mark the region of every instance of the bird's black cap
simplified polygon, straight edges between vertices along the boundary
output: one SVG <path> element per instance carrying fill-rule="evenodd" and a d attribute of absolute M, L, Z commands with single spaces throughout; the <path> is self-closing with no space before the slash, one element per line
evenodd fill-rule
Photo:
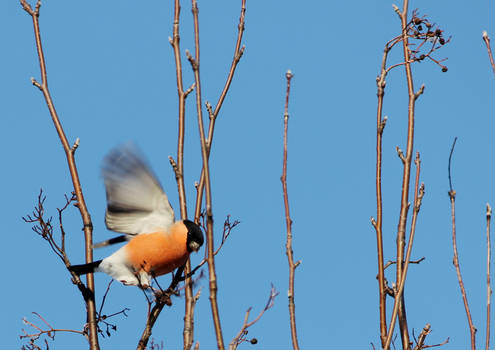
<path fill-rule="evenodd" d="M 187 247 L 188 251 L 192 251 L 193 250 L 192 246 L 198 246 L 197 248 L 201 247 L 203 245 L 204 241 L 204 237 L 202 232 L 199 226 L 193 222 L 189 220 L 183 220 L 183 222 L 186 227 L 188 231 L 187 238 Z M 193 243 L 192 245 L 190 244 Z"/>

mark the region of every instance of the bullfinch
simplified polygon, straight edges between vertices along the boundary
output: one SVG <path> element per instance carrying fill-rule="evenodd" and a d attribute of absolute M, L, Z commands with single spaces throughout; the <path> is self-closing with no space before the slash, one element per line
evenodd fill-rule
<path fill-rule="evenodd" d="M 110 230 L 125 234 L 95 245 L 97 247 L 128 241 L 128 243 L 106 258 L 86 264 L 73 265 L 68 268 L 79 275 L 100 271 L 109 275 L 125 285 L 136 285 L 146 288 L 150 286 L 152 277 L 166 274 L 183 265 L 192 251 L 198 251 L 204 241 L 203 233 L 198 225 L 188 220 L 175 221 L 174 212 L 161 186 L 151 170 L 135 148 L 130 146 L 122 146 L 115 149 L 105 158 L 102 171 L 106 190 L 107 204 L 105 219 L 106 226 Z"/>

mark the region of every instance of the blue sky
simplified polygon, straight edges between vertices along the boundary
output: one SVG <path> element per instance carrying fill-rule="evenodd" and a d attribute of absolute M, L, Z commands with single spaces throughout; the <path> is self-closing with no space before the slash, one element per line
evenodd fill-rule
<path fill-rule="evenodd" d="M 274 307 L 248 333 L 259 340 L 255 349 L 290 348 L 287 302 L 288 271 L 285 253 L 285 232 L 281 183 L 283 101 L 287 68 L 295 73 L 290 106 L 288 187 L 292 210 L 295 258 L 303 261 L 296 274 L 296 311 L 301 348 L 371 348 L 370 342 L 378 344 L 378 301 L 375 233 L 368 219 L 376 214 L 374 185 L 376 80 L 385 42 L 399 33 L 399 22 L 390 2 L 277 1 L 265 2 L 247 0 L 245 43 L 247 47 L 218 120 L 211 158 L 214 218 L 218 240 L 225 215 L 241 221 L 217 258 L 220 311 L 226 343 L 240 330 L 245 310 L 252 305 L 255 313 L 264 306 L 272 282 L 280 293 Z M 418 8 L 453 38 L 435 57 L 448 57 L 446 73 L 427 61 L 413 66 L 417 89 L 423 82 L 427 87 L 417 103 L 415 151 L 420 151 L 426 192 L 418 222 L 413 258 L 427 257 L 423 263 L 410 267 L 405 293 L 410 327 L 418 334 L 426 323 L 433 324 L 429 343 L 438 343 L 450 336 L 449 348 L 467 348 L 469 335 L 452 259 L 450 215 L 447 174 L 448 153 L 454 136 L 459 137 L 453 160 L 453 181 L 457 194 L 458 249 L 480 347 L 484 342 L 486 286 L 485 203 L 495 204 L 494 171 L 494 80 L 481 34 L 485 29 L 495 38 L 493 2 L 412 1 L 410 9 Z M 63 3 L 47 0 L 43 3 L 40 20 L 51 92 L 69 140 L 81 139 L 77 160 L 85 197 L 93 219 L 95 242 L 112 237 L 104 225 L 105 196 L 100 170 L 101 160 L 111 148 L 130 139 L 141 147 L 160 179 L 178 213 L 176 184 L 167 157 L 176 154 L 177 104 L 174 61 L 168 37 L 172 35 L 172 1 Z M 19 348 L 23 316 L 34 322 L 33 311 L 40 313 L 55 327 L 80 329 L 85 321 L 83 301 L 62 264 L 20 218 L 31 211 L 41 186 L 47 195 L 46 210 L 53 216 L 72 188 L 64 155 L 40 92 L 30 84 L 30 77 L 39 77 L 31 20 L 15 0 L 0 3 L 0 27 L 3 42 L 1 95 L 2 135 L 0 142 L 2 159 L 0 211 L 2 215 L 4 244 L 0 247 L 4 271 L 1 320 L 5 348 Z M 395 69 L 387 79 L 384 112 L 389 118 L 384 135 L 384 227 L 386 260 L 394 260 L 402 168 L 394 147 L 405 148 L 407 93 L 402 69 Z M 224 83 L 233 52 L 241 0 L 200 2 L 201 70 L 204 99 L 215 103 Z M 100 342 L 102 348 L 134 348 L 142 331 L 146 313 L 146 302 L 139 289 L 113 284 L 105 310 L 108 314 L 129 307 L 129 317 L 114 319 L 119 331 Z M 187 101 L 187 125 L 185 167 L 189 212 L 193 206 L 194 188 L 201 166 L 193 97 Z M 181 347 L 183 300 L 179 298 L 160 316 L 152 337 L 172 349 Z M 215 345 L 205 278 L 198 283 L 203 289 L 196 313 L 196 338 L 207 350 Z M 83 262 L 82 224 L 75 208 L 65 215 L 69 256 L 73 263 Z M 190 3 L 184 1 L 181 20 L 181 50 L 193 49 Z M 87 349 L 86 341 L 75 334 L 58 334 L 51 349 Z M 110 277 L 99 273 L 96 278 L 99 301 Z M 194 79 L 184 59 L 184 83 L 188 87 Z M 95 252 L 95 258 L 103 258 L 114 250 L 110 248 Z M 391 61 L 400 61 L 399 51 L 391 55 Z"/>

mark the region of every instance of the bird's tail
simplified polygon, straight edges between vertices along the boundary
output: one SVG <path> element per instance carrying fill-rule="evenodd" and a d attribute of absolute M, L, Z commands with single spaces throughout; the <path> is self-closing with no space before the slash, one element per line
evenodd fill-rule
<path fill-rule="evenodd" d="M 90 273 L 95 272 L 96 268 L 99 266 L 102 261 L 103 260 L 99 260 L 90 263 L 77 265 L 73 265 L 69 266 L 69 270 L 77 274 L 77 275 L 81 275 Z"/>
<path fill-rule="evenodd" d="M 94 244 L 93 243 L 93 248 L 99 248 L 127 241 L 130 238 L 126 235 L 122 235 L 111 239 L 101 242 Z"/>

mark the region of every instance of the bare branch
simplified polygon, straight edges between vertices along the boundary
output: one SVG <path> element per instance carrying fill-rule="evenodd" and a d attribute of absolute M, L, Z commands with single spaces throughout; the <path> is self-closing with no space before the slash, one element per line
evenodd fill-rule
<path fill-rule="evenodd" d="M 491 264 L 491 243 L 490 230 L 490 226 L 492 211 L 491 207 L 487 202 L 486 211 L 486 219 L 487 225 L 486 231 L 487 237 L 487 308 L 486 331 L 486 339 L 485 350 L 489 350 L 490 339 L 491 321 L 491 297 L 492 293 L 491 284 L 491 274 L 490 270 Z"/>
<path fill-rule="evenodd" d="M 216 120 L 227 94 L 234 76 L 235 71 L 244 51 L 244 46 L 241 47 L 245 24 L 246 0 L 241 0 L 241 9 L 238 27 L 238 33 L 233 58 L 227 79 L 226 80 L 224 87 L 218 99 L 215 109 L 210 113 L 211 108 L 206 107 L 209 111 L 210 119 L 208 130 L 208 136 L 206 141 L 207 147 L 207 153 L 209 158 L 214 133 Z M 203 168 L 200 178 L 198 189 L 198 195 L 196 199 L 195 218 L 199 218 L 201 211 L 201 206 L 205 179 L 204 176 L 204 170 Z"/>
<path fill-rule="evenodd" d="M 408 0 L 403 0 L 402 9 L 393 4 L 393 9 L 400 19 L 401 23 L 401 34 L 387 42 L 384 49 L 380 75 L 376 78 L 377 86 L 378 105 L 377 116 L 377 137 L 376 150 L 377 154 L 376 171 L 377 218 L 371 220 L 377 236 L 378 271 L 380 307 L 380 337 L 383 348 L 388 350 L 392 342 L 395 319 L 391 324 L 391 329 L 387 330 L 386 319 L 386 294 L 400 296 L 398 303 L 393 309 L 397 308 L 402 344 L 402 349 L 409 349 L 410 345 L 403 293 L 398 291 L 405 286 L 400 282 L 405 278 L 404 269 L 406 265 L 412 262 L 408 259 L 404 260 L 407 217 L 410 205 L 408 198 L 409 194 L 411 173 L 411 165 L 414 143 L 415 103 L 426 87 L 422 86 L 415 92 L 412 75 L 411 64 L 421 62 L 428 59 L 437 64 L 444 73 L 448 68 L 441 63 L 447 59 L 437 59 L 432 56 L 435 52 L 449 42 L 451 38 L 446 38 L 442 30 L 427 20 L 425 16 L 419 17 L 415 9 L 408 20 Z M 391 290 L 387 285 L 384 275 L 382 225 L 382 191 L 381 187 L 382 155 L 382 136 L 386 121 L 386 117 L 382 119 L 383 100 L 386 83 L 385 78 L 390 71 L 398 67 L 404 67 L 406 77 L 409 100 L 408 107 L 407 140 L 405 153 L 397 146 L 397 153 L 403 164 L 401 204 L 397 234 L 397 266 L 395 291 Z M 387 65 L 388 52 L 398 43 L 402 43 L 403 55 L 403 60 L 395 64 Z M 419 211 L 419 203 L 414 201 L 415 212 Z M 423 191 L 423 186 L 420 189 L 416 188 L 417 195 Z"/>
<path fill-rule="evenodd" d="M 287 83 L 285 100 L 284 115 L 283 150 L 283 169 L 281 178 L 283 193 L 287 234 L 286 245 L 286 254 L 288 259 L 289 269 L 289 285 L 288 296 L 289 310 L 292 344 L 294 350 L 298 350 L 299 348 L 297 334 L 295 311 L 295 296 L 294 285 L 296 264 L 294 262 L 292 246 L 292 220 L 290 216 L 288 192 L 287 187 L 287 161 L 288 129 L 288 125 L 289 115 L 288 110 L 291 82 L 293 75 L 289 69 L 285 75 Z"/>
<path fill-rule="evenodd" d="M 194 90 L 195 84 L 193 83 L 184 93 L 185 97 L 186 97 Z"/>
<path fill-rule="evenodd" d="M 404 266 L 398 283 L 397 290 L 394 296 L 394 305 L 388 333 L 384 348 L 385 349 L 389 349 L 391 339 L 396 319 L 399 315 L 399 325 L 401 324 L 400 315 L 400 310 L 403 305 L 403 293 L 408 270 L 414 240 L 417 218 L 425 191 L 424 190 L 424 183 L 419 186 L 420 172 L 421 169 L 420 164 L 420 156 L 418 151 L 415 158 L 416 171 L 414 193 L 414 207 L 408 243 Z M 405 350 L 409 348 L 409 340 L 408 340 L 407 347 L 402 346 Z M 406 335 L 401 333 L 404 341 Z M 407 339 L 410 337 L 407 333 Z M 401 264 L 397 264 L 398 267 Z"/>
<path fill-rule="evenodd" d="M 404 155 L 402 150 L 397 146 L 396 145 L 396 150 L 399 157 L 404 164 L 406 163 L 406 159 Z"/>
<path fill-rule="evenodd" d="M 421 94 L 423 94 L 425 87 L 425 86 L 423 83 L 420 88 L 415 94 L 414 96 L 415 100 L 418 99 Z"/>
<path fill-rule="evenodd" d="M 64 332 L 65 333 L 72 333 L 84 335 L 87 339 L 88 335 L 86 331 L 81 331 L 70 329 L 60 329 L 52 327 L 41 315 L 35 312 L 31 312 L 35 315 L 44 323 L 47 328 L 48 329 L 44 329 L 40 326 L 38 326 L 24 318 L 23 319 L 24 324 L 33 328 L 37 331 L 33 333 L 28 333 L 26 330 L 22 329 L 23 335 L 19 335 L 20 339 L 24 339 L 29 338 L 29 345 L 31 349 L 42 349 L 36 345 L 35 342 L 37 340 L 43 335 L 45 335 L 54 341 L 56 333 Z M 45 343 L 48 350 L 48 344 L 45 338 Z"/>
<path fill-rule="evenodd" d="M 436 347 L 440 347 L 448 343 L 450 338 L 447 338 L 446 340 L 441 343 L 432 345 L 426 345 L 421 348 L 424 349 Z"/>
<path fill-rule="evenodd" d="M 198 7 L 196 0 L 192 0 L 192 9 L 194 24 L 195 57 L 193 58 L 186 50 L 186 54 L 191 64 L 195 79 L 195 86 L 198 127 L 200 140 L 204 175 L 207 228 L 206 234 L 207 248 L 207 259 L 209 274 L 210 297 L 209 297 L 214 325 L 218 349 L 223 350 L 225 347 L 223 338 L 217 299 L 217 280 L 214 255 L 214 244 L 212 200 L 209 165 L 209 153 L 206 143 L 205 131 L 203 119 L 201 91 L 200 70 L 200 56 Z M 201 189 L 198 193 L 202 193 Z"/>
<path fill-rule="evenodd" d="M 220 244 L 216 250 L 215 249 L 214 256 L 216 256 L 217 255 L 230 235 L 231 231 L 239 224 L 240 224 L 240 221 L 236 220 L 232 223 L 230 221 L 230 215 L 227 215 L 227 217 L 224 222 L 224 227 L 222 236 L 222 240 Z M 188 274 L 186 274 L 185 278 L 188 278 L 194 275 L 197 271 L 199 269 L 207 262 L 207 258 L 205 257 L 193 270 Z"/>
<path fill-rule="evenodd" d="M 489 58 L 493 72 L 495 73 L 495 63 L 493 57 L 490 43 L 490 39 L 487 32 L 485 31 L 484 30 L 482 36 L 487 48 L 487 53 L 488 51 Z"/>
<path fill-rule="evenodd" d="M 380 336 L 382 347 L 384 345 L 387 333 L 386 316 L 386 298 L 384 270 L 384 260 L 383 243 L 382 222 L 383 212 L 381 179 L 382 165 L 382 141 L 383 131 L 387 121 L 387 117 L 382 117 L 383 101 L 385 92 L 387 69 L 386 70 L 388 54 L 393 46 L 398 42 L 398 38 L 386 44 L 383 54 L 380 76 L 376 78 L 378 103 L 377 104 L 377 117 L 376 166 L 376 185 L 377 215 L 377 219 L 372 218 L 371 220 L 376 232 L 377 246 L 378 268 L 379 298 L 380 328 Z"/>
<path fill-rule="evenodd" d="M 76 138 L 76 140 L 71 148 L 71 153 L 73 153 L 74 154 L 77 149 L 78 148 L 80 143 L 80 139 L 78 138 Z"/>
<path fill-rule="evenodd" d="M 452 192 L 453 197 L 454 195 L 455 197 L 455 193 L 453 189 L 451 175 L 451 161 L 453 153 L 457 139 L 457 137 L 455 137 L 450 151 L 448 163 L 448 171 L 449 189 L 450 189 L 449 196 L 450 196 Z"/>
<path fill-rule="evenodd" d="M 175 290 L 179 282 L 181 277 L 184 270 L 184 265 L 176 271 L 170 284 L 167 290 L 163 291 L 159 290 L 154 292 L 154 298 L 155 296 L 154 305 L 148 298 L 144 290 L 142 290 L 148 300 L 149 311 L 146 322 L 145 328 L 139 341 L 137 348 L 139 350 L 145 350 L 152 332 L 152 329 L 156 321 L 162 310 L 165 305 L 171 305 L 170 297 L 175 294 Z"/>
<path fill-rule="evenodd" d="M 26 0 L 20 0 L 21 6 L 32 18 L 36 44 L 41 74 L 41 84 L 37 82 L 33 78 L 33 84 L 37 86 L 43 94 L 47 106 L 66 155 L 67 161 L 77 200 L 77 204 L 83 223 L 83 227 L 85 239 L 85 247 L 86 263 L 93 262 L 92 240 L 92 221 L 86 205 L 81 186 L 74 156 L 76 150 L 71 148 L 67 139 L 54 105 L 48 88 L 47 73 L 39 25 L 39 15 L 41 2 L 38 0 L 34 12 Z M 93 274 L 87 274 L 87 288 L 89 292 L 85 298 L 89 328 L 89 339 L 91 350 L 99 349 L 97 330 L 96 311 L 94 297 L 94 281 Z"/>
<path fill-rule="evenodd" d="M 200 216 L 204 189 L 206 182 L 206 168 L 210 153 L 216 119 L 229 89 L 238 63 L 244 50 L 244 47 L 241 48 L 242 38 L 244 30 L 245 15 L 246 7 L 245 8 L 246 0 L 241 0 L 241 12 L 239 20 L 237 41 L 234 52 L 234 56 L 226 82 L 213 112 L 211 106 L 207 106 L 210 121 L 208 129 L 208 137 L 201 143 L 206 149 L 206 153 L 203 157 L 203 167 L 199 182 L 196 188 L 197 192 L 195 210 L 195 222 L 198 223 Z M 189 55 L 192 66 L 195 73 L 195 85 L 197 97 L 198 120 L 202 119 L 202 114 L 200 105 L 201 101 L 201 94 L 199 83 L 199 29 L 197 29 L 197 6 L 195 1 L 193 1 L 193 14 L 195 21 L 195 43 L 197 60 L 195 60 Z M 184 349 L 189 349 L 193 341 L 191 336 L 186 339 L 186 328 L 191 329 L 190 324 L 185 325 L 184 336 Z M 219 322 L 215 321 L 217 341 L 221 335 L 219 331 Z M 212 285 L 214 291 L 216 295 L 216 276 Z M 204 137 L 204 128 L 201 126 L 200 137 Z M 189 313 L 186 312 L 186 319 L 190 319 Z M 208 251 L 208 257 L 210 255 L 214 248 Z M 215 308 L 212 303 L 213 314 L 215 314 Z M 223 348 L 223 339 L 219 342 Z M 186 275 L 191 270 L 186 268 Z M 207 243 L 208 241 L 208 231 L 207 229 Z M 212 276 L 210 271 L 210 277 Z"/>
<path fill-rule="evenodd" d="M 448 170 L 450 190 L 448 194 L 450 199 L 451 205 L 452 229 L 453 253 L 454 251 L 453 263 L 455 267 L 457 275 L 463 301 L 468 321 L 468 323 L 471 339 L 471 349 L 475 350 L 476 346 L 476 342 L 475 337 L 477 331 L 473 323 L 466 293 L 461 273 L 458 254 L 457 248 L 456 235 L 455 210 L 455 203 L 456 191 L 452 188 L 451 173 L 451 160 L 453 152 L 457 138 L 455 138 L 453 143 L 449 157 L 449 166 Z"/>
<path fill-rule="evenodd" d="M 414 128 L 415 106 L 414 89 L 412 73 L 410 61 L 411 60 L 408 31 L 408 21 L 407 19 L 409 0 L 404 0 L 402 10 L 400 14 L 402 34 L 402 42 L 405 71 L 409 96 L 408 111 L 407 144 L 405 157 L 401 158 L 403 162 L 403 168 L 401 206 L 397 234 L 397 265 L 396 278 L 398 285 L 398 291 L 395 298 L 394 311 L 398 308 L 398 319 L 403 349 L 407 349 L 410 341 L 409 339 L 408 328 L 403 295 L 403 291 L 409 258 L 406 258 L 405 266 L 403 266 L 405 243 L 405 237 L 408 208 L 408 201 L 411 172 L 411 164 L 414 141 Z M 392 320 L 389 329 L 385 350 L 387 350 L 390 343 L 394 328 L 395 320 L 392 315 Z"/>
<path fill-rule="evenodd" d="M 267 302 L 264 308 L 258 315 L 255 319 L 249 322 L 249 318 L 250 314 L 252 308 L 250 307 L 246 312 L 243 324 L 239 332 L 232 340 L 229 345 L 229 350 L 236 350 L 239 344 L 248 341 L 252 344 L 256 344 L 258 339 L 254 338 L 247 340 L 246 336 L 248 333 L 248 328 L 258 322 L 266 311 L 273 307 L 275 299 L 279 294 L 276 290 L 272 284 L 269 297 Z"/>
<path fill-rule="evenodd" d="M 173 48 L 176 70 L 176 78 L 178 98 L 178 133 L 177 156 L 177 164 L 171 156 L 169 159 L 174 171 L 177 183 L 180 205 L 181 219 L 187 219 L 187 212 L 186 195 L 184 181 L 184 149 L 185 127 L 185 100 L 195 87 L 194 83 L 185 92 L 183 85 L 182 64 L 180 50 L 180 11 L 181 9 L 180 0 L 174 0 L 174 7 L 173 38 L 168 38 Z M 192 312 L 193 304 L 192 286 L 190 280 L 186 278 L 185 289 L 185 310 L 183 335 L 184 343 L 184 349 L 189 350 L 193 342 L 194 328 L 194 321 Z M 152 314 L 157 318 L 163 307 L 162 305 L 157 305 Z M 191 269 L 190 260 L 188 259 L 184 267 L 186 275 L 189 274 Z M 145 337 L 149 333 L 145 331 L 141 339 L 144 343 Z M 148 315 L 147 330 L 150 319 Z M 149 334 L 152 333 L 150 328 Z"/>
<path fill-rule="evenodd" d="M 417 340 L 415 338 L 417 344 L 414 348 L 414 350 L 418 350 L 430 348 L 443 346 L 449 342 L 449 338 L 448 338 L 443 342 L 438 344 L 430 345 L 425 345 L 425 340 L 427 335 L 431 333 L 431 326 L 430 324 L 426 324 Z M 413 331 L 413 337 L 414 335 L 414 329 Z"/>
<path fill-rule="evenodd" d="M 424 260 L 427 258 L 423 257 L 421 258 L 416 260 L 412 260 L 408 262 L 411 264 L 419 264 Z M 385 264 L 384 269 L 386 269 L 390 266 L 397 263 L 395 262 L 397 261 L 389 261 Z"/>
<path fill-rule="evenodd" d="M 65 231 L 63 227 L 62 220 L 63 213 L 75 199 L 75 195 L 73 193 L 71 197 L 65 196 L 66 203 L 61 209 L 57 209 L 59 214 L 59 225 L 61 232 L 61 243 L 59 246 L 54 237 L 52 219 L 53 218 L 45 219 L 44 215 L 45 211 L 44 205 L 45 197 L 41 188 L 38 198 L 38 202 L 32 214 L 23 217 L 23 220 L 28 223 L 36 223 L 32 228 L 32 230 L 48 242 L 52 250 L 61 260 L 67 268 L 71 265 L 65 250 Z M 85 301 L 94 295 L 84 284 L 78 275 L 68 269 L 71 275 L 71 280 L 73 284 L 75 284 L 81 293 Z"/>
<path fill-rule="evenodd" d="M 431 330 L 431 326 L 428 322 L 428 324 L 426 324 L 419 336 L 417 341 L 417 345 L 415 346 L 414 350 L 420 350 L 424 348 L 424 343 L 428 334 L 430 334 Z"/>

